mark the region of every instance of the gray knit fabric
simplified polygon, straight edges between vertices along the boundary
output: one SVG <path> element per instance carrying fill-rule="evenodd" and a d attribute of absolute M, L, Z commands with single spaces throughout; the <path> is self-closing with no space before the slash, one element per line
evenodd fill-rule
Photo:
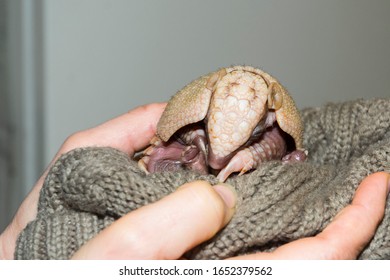
<path fill-rule="evenodd" d="M 376 171 L 390 171 L 390 99 L 365 100 L 335 104 L 329 104 L 321 108 L 303 109 L 302 114 L 305 126 L 305 136 L 304 143 L 309 151 L 309 157 L 306 163 L 286 164 L 279 162 L 271 162 L 264 164 L 256 170 L 240 177 L 233 177 L 227 181 L 236 188 L 239 197 L 237 210 L 231 222 L 216 236 L 188 253 L 186 257 L 194 259 L 219 259 L 246 253 L 272 250 L 282 244 L 302 237 L 314 235 L 322 230 L 343 207 L 350 203 L 356 188 L 364 177 Z M 137 208 L 162 198 L 184 183 L 198 179 L 204 179 L 216 184 L 215 176 L 203 176 L 186 171 L 145 175 L 127 155 L 110 148 L 95 148 L 76 149 L 64 155 L 55 163 L 46 179 L 40 196 L 38 214 L 35 220 L 29 224 L 19 237 L 15 254 L 16 259 L 68 259 L 84 243 L 116 219 Z M 385 217 L 371 242 L 360 255 L 360 259 L 390 259 L 390 202 L 388 202 Z"/>

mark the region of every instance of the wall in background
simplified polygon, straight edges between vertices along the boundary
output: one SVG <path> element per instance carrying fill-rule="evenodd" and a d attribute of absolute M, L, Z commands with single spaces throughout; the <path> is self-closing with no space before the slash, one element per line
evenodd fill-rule
<path fill-rule="evenodd" d="M 165 101 L 184 85 L 201 75 L 221 67 L 236 64 L 247 64 L 260 67 L 277 77 L 290 91 L 300 108 L 359 98 L 390 97 L 390 28 L 390 1 L 334 0 L 323 1 L 301 0 L 292 1 L 286 0 L 263 1 L 243 0 L 186 1 L 178 0 L 115 0 L 0 0 L 10 5 L 6 10 L 9 37 L 0 36 L 1 41 L 5 40 L 8 47 L 8 98 L 12 135 L 12 163 L 17 167 L 8 179 L 12 182 L 8 187 L 12 189 L 8 195 L 13 198 L 7 213 L 12 213 L 24 195 L 38 177 L 44 166 L 48 164 L 64 140 L 72 133 L 98 124 L 145 103 Z"/>
<path fill-rule="evenodd" d="M 9 144 L 10 132 L 8 112 L 8 97 L 6 93 L 6 42 L 7 42 L 6 38 L 7 34 L 6 29 L 6 4 L 4 1 L 0 1 L 0 232 L 4 225 L 3 221 L 8 217 L 5 213 L 8 211 L 9 207 L 7 199 L 9 190 L 10 166 L 10 155 L 8 147 Z"/>
<path fill-rule="evenodd" d="M 42 116 L 43 111 L 42 106 L 43 102 L 42 77 L 43 48 L 42 39 L 42 15 L 43 7 L 41 1 L 20 0 L 0 0 L 1 10 L 1 20 L 4 24 L 0 33 L 1 46 L 0 53 L 4 60 L 0 64 L 1 82 L 1 105 L 0 122 L 5 129 L 3 135 L 3 152 L 7 158 L 3 161 L 7 172 L 1 172 L 0 185 L 0 232 L 10 220 L 23 199 L 44 169 L 44 159 L 43 146 L 44 136 L 42 132 L 43 125 Z"/>
<path fill-rule="evenodd" d="M 364 1 L 360 0 L 330 1 L 290 0 L 263 1 L 241 0 L 190 1 L 174 0 L 158 1 L 98 0 L 94 1 L 58 0 L 44 2 L 44 43 L 45 133 L 45 163 L 49 162 L 64 139 L 74 131 L 93 126 L 141 104 L 166 100 L 187 83 L 201 75 L 220 67 L 235 64 L 248 64 L 261 67 L 275 76 L 288 88 L 295 98 L 299 107 L 318 106 L 326 102 L 377 96 L 390 96 L 390 57 L 388 53 L 390 49 L 390 2 L 385 0 Z"/>

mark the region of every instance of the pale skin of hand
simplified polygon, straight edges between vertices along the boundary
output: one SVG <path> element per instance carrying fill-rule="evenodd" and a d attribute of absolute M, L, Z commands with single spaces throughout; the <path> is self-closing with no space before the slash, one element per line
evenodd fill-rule
<path fill-rule="evenodd" d="M 234 214 L 236 201 L 236 194 L 229 186 L 223 185 L 212 186 L 203 180 L 186 184 L 170 195 L 152 204 L 140 208 L 122 217 L 89 241 L 76 252 L 72 259 L 177 259 L 182 257 L 184 253 L 213 236 L 228 223 Z M 389 189 L 390 175 L 381 171 L 367 177 L 360 185 L 351 204 L 344 208 L 330 224 L 317 236 L 301 239 L 287 244 L 270 253 L 261 253 L 236 257 L 235 259 L 355 259 L 371 239 L 383 216 Z M 155 132 L 157 122 L 166 104 L 152 104 L 140 107 L 94 128 L 75 133 L 66 140 L 53 160 L 52 163 L 62 154 L 78 147 L 93 146 L 111 146 L 131 155 L 147 146 Z M 12 259 L 17 236 L 29 221 L 33 220 L 36 215 L 37 200 L 47 171 L 45 171 L 19 209 L 12 222 L 0 236 L 0 259 Z"/>

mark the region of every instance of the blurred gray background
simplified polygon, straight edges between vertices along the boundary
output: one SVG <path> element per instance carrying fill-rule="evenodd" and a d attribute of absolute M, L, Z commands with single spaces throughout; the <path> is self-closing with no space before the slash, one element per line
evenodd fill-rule
<path fill-rule="evenodd" d="M 279 79 L 292 94 L 300 108 L 359 98 L 390 97 L 390 1 L 336 0 L 319 1 L 308 0 L 238 1 L 216 0 L 138 0 L 0 0 L 0 231 L 8 223 L 17 207 L 62 143 L 73 132 L 94 126 L 142 104 L 166 100 L 184 85 L 201 75 L 221 67 L 236 64 L 248 64 L 262 68 Z"/>

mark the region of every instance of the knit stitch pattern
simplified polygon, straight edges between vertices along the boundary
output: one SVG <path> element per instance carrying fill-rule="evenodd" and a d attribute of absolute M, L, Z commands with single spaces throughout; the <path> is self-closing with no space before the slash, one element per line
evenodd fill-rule
<path fill-rule="evenodd" d="M 301 111 L 305 128 L 304 145 L 309 151 L 308 161 L 301 163 L 284 164 L 279 161 L 271 161 L 261 165 L 258 169 L 246 174 L 229 178 L 227 182 L 235 188 L 238 194 L 238 202 L 236 212 L 229 224 L 210 240 L 198 246 L 185 255 L 191 259 L 221 259 L 242 254 L 273 250 L 283 244 L 303 237 L 312 236 L 324 229 L 340 210 L 350 203 L 357 187 L 364 177 L 376 171 L 390 171 L 390 99 L 374 99 L 353 101 L 335 104 L 328 104 L 320 108 L 308 108 Z M 215 184 L 218 180 L 212 175 L 201 175 L 188 171 L 158 173 L 147 175 L 137 167 L 137 163 L 126 154 L 108 147 L 77 148 L 60 157 L 52 167 L 46 178 L 40 194 L 37 218 L 30 222 L 18 238 L 15 259 L 69 259 L 83 244 L 120 217 L 138 208 L 158 200 L 174 191 L 184 183 L 201 179 Z M 390 259 L 390 202 L 387 202 L 385 216 L 378 228 L 374 237 L 360 255 L 359 259 Z"/>

